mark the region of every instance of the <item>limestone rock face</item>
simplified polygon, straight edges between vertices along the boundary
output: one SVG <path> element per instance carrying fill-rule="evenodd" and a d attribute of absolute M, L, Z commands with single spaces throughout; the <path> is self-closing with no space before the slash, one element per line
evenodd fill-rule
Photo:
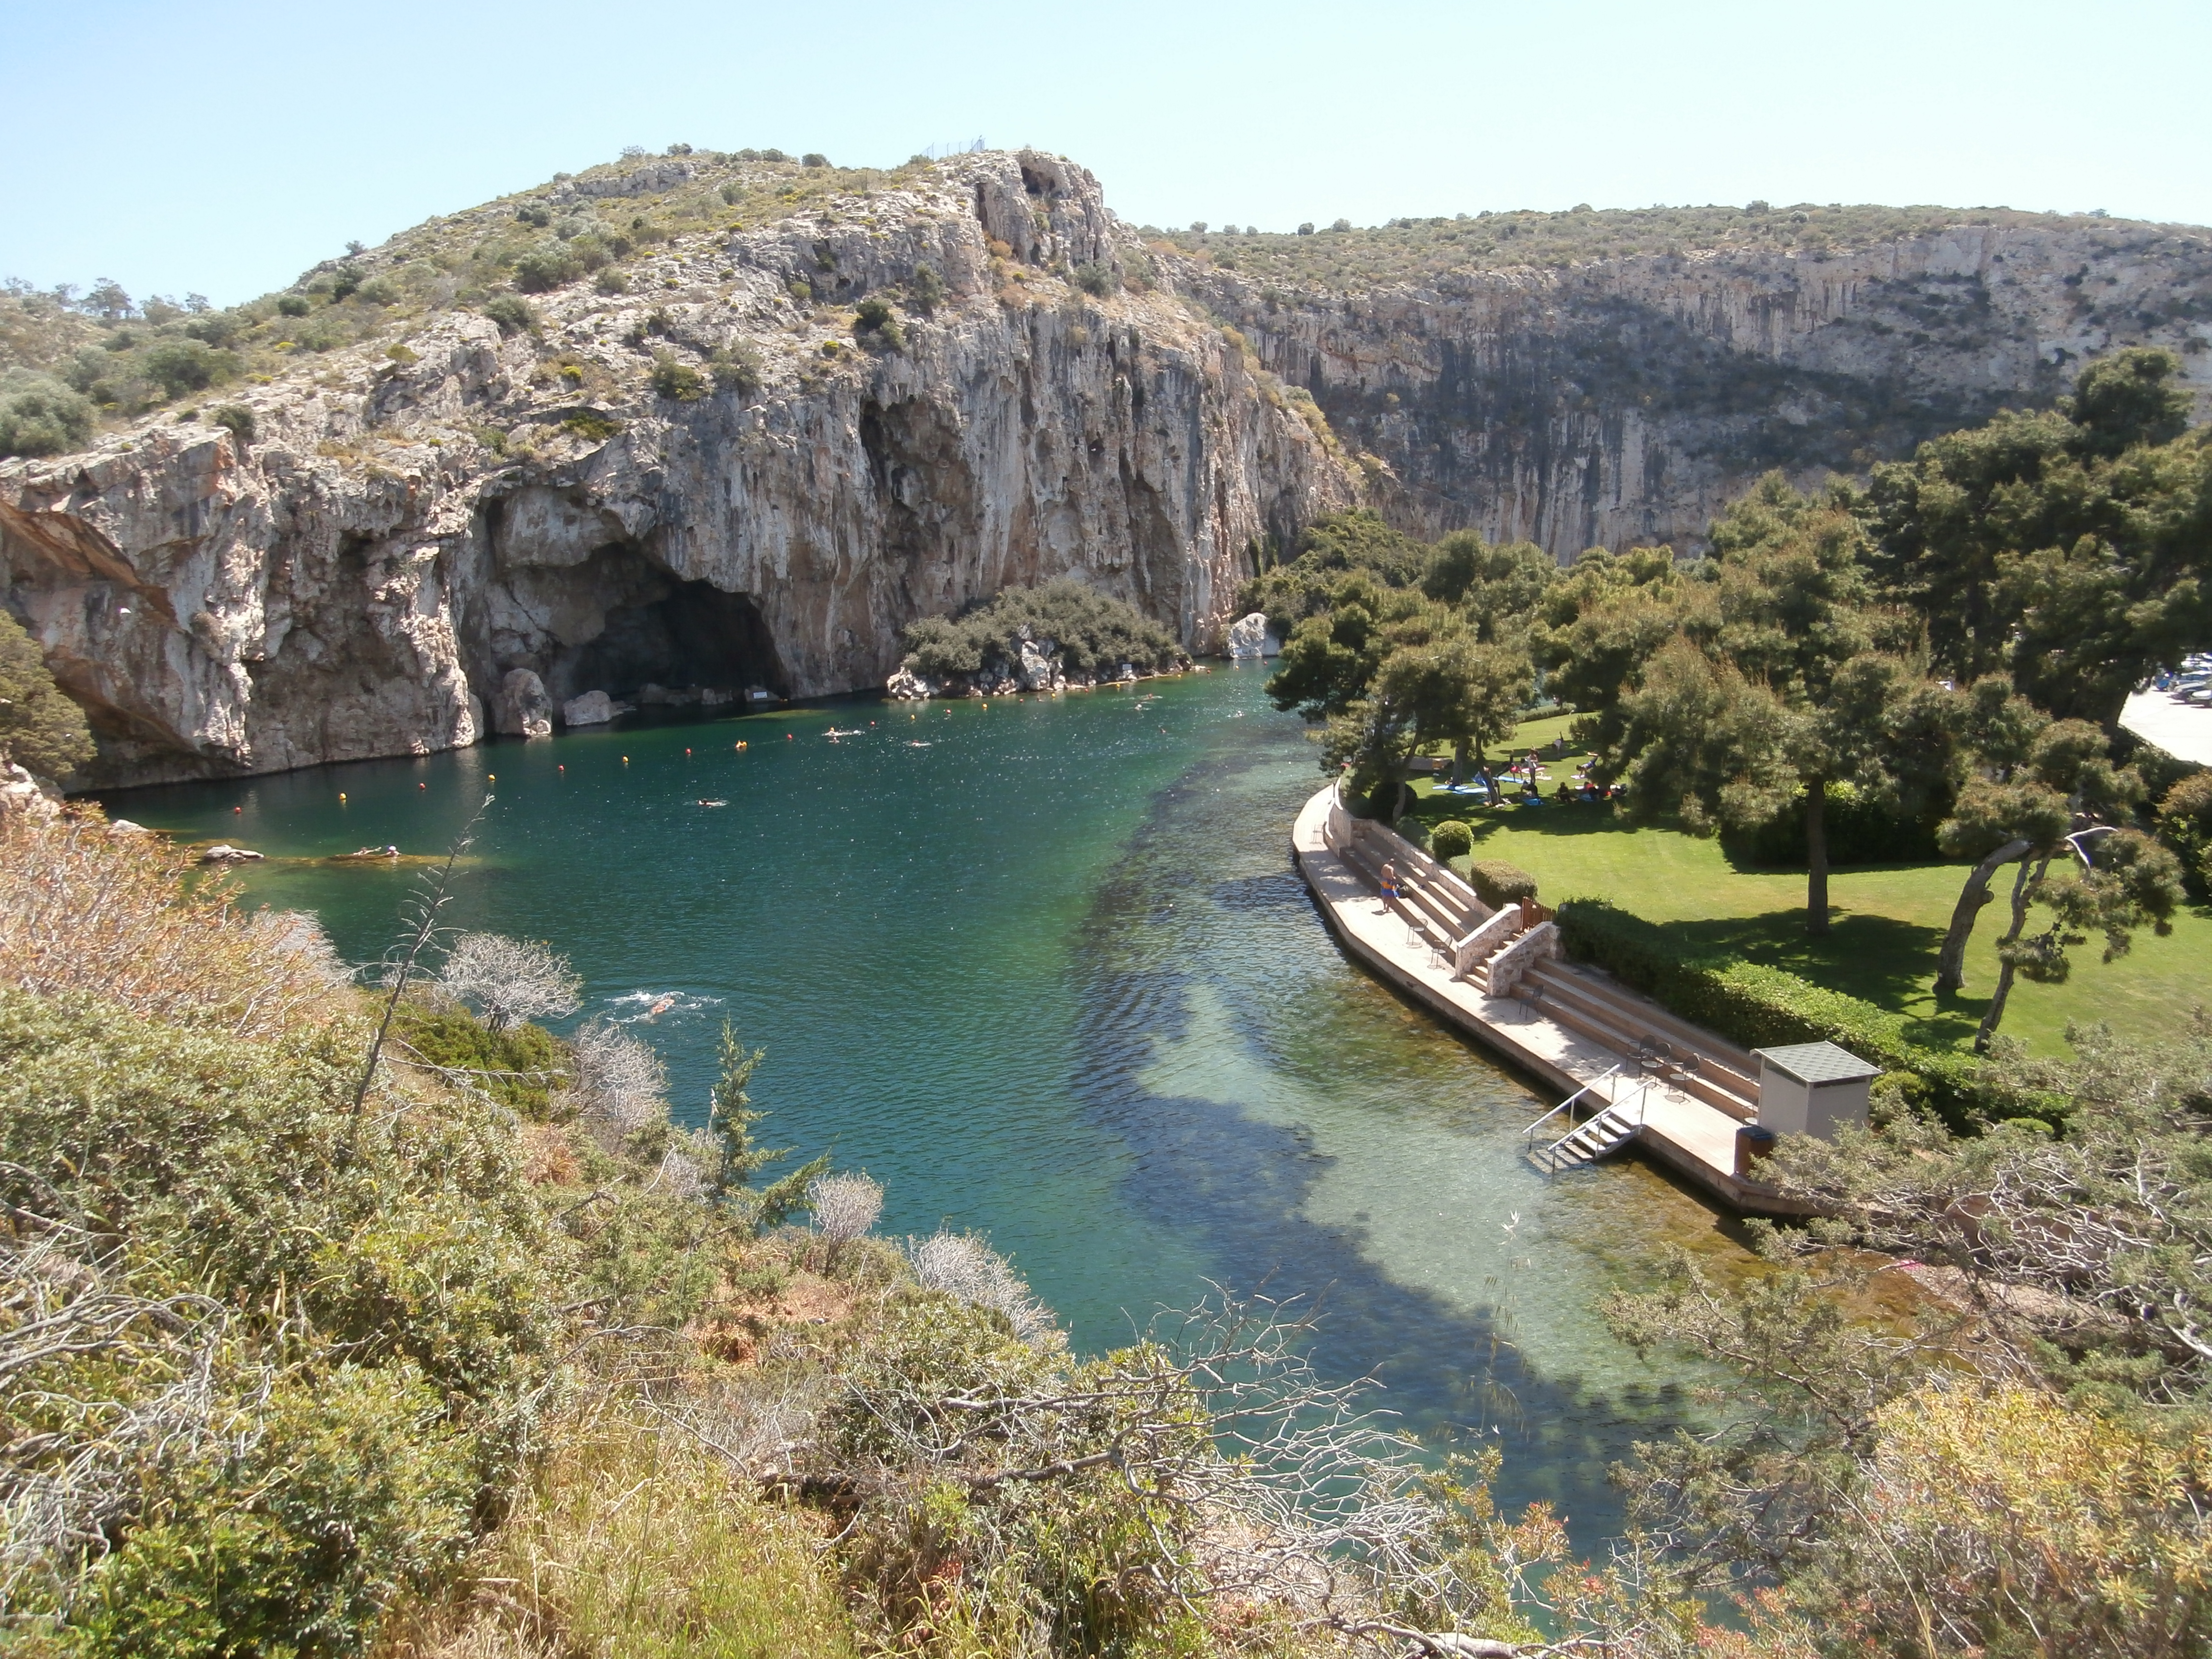
<path fill-rule="evenodd" d="M 1268 638 L 1265 613 L 1255 612 L 1240 618 L 1230 627 L 1226 637 L 1228 653 L 1233 659 L 1257 659 L 1267 654 Z"/>
<path fill-rule="evenodd" d="M 471 744 L 508 713 L 510 676 L 534 675 L 550 708 L 595 690 L 630 697 L 646 683 L 809 696 L 881 685 L 900 659 L 904 624 L 1018 586 L 1070 574 L 1135 605 L 1199 648 L 1217 643 L 1258 544 L 1358 499 L 1357 479 L 1212 321 L 1170 291 L 1089 295 L 1062 277 L 1127 242 L 1090 173 L 1028 152 L 970 155 L 840 214 L 681 240 L 650 265 L 650 297 L 602 296 L 583 283 L 538 299 L 544 336 L 509 336 L 471 312 L 435 313 L 398 365 L 369 347 L 330 352 L 292 379 L 243 392 L 258 437 L 154 419 L 75 457 L 0 463 L 0 550 L 10 597 L 102 740 L 96 785 L 247 773 Z M 902 349 L 860 349 L 842 305 L 907 281 L 927 261 L 949 291 L 933 315 L 905 314 Z M 760 386 L 682 402 L 654 395 L 645 380 L 657 351 L 696 364 L 738 343 L 758 354 Z"/>
<path fill-rule="evenodd" d="M 93 786 L 239 775 L 473 744 L 492 726 L 605 720 L 650 684 L 702 705 L 739 689 L 766 702 L 881 686 L 900 664 L 908 623 L 1065 574 L 1134 605 L 1197 652 L 1222 647 L 1242 583 L 1321 513 L 1370 503 L 1408 531 L 1530 537 L 1565 557 L 1589 544 L 1697 544 L 1716 507 L 1771 465 L 1810 482 L 1992 411 L 2059 395 L 2085 358 L 2138 337 L 2180 348 L 2195 386 L 2211 386 L 2212 250 L 2200 234 L 2144 225 L 2073 230 L 1970 228 L 1827 255 L 1638 256 L 1558 270 L 1501 270 L 1359 293 L 1284 293 L 1139 242 L 1080 167 L 1028 151 L 965 155 L 741 230 L 690 218 L 629 264 L 630 293 L 603 295 L 586 280 L 535 297 L 535 335 L 449 307 L 410 321 L 404 362 L 374 343 L 310 354 L 272 385 L 223 388 L 253 414 L 253 442 L 172 413 L 146 419 L 76 456 L 0 462 L 0 578 L 64 689 L 86 708 L 101 745 Z M 696 184 L 697 162 L 674 158 L 538 194 L 548 206 Z M 902 344 L 855 339 L 854 305 L 876 296 L 899 307 Z M 661 355 L 699 374 L 701 396 L 659 396 L 648 378 Z M 507 234 L 507 204 L 478 215 Z"/>
<path fill-rule="evenodd" d="M 1425 537 L 1471 526 L 1494 540 L 1530 538 L 1565 560 L 1588 547 L 1670 543 L 1680 552 L 1701 546 L 1715 512 L 1768 469 L 1782 468 L 1802 483 L 1910 454 L 1916 443 L 2014 407 L 2049 404 L 2087 362 L 2126 344 L 2158 344 L 2179 352 L 2202 421 L 2212 411 L 2212 236 L 2200 229 L 2116 222 L 2090 229 L 1961 224 L 1937 232 L 1816 255 L 1785 252 L 1641 255 L 1553 270 L 1498 268 L 1350 294 L 1283 295 L 1235 273 L 1168 258 L 1168 276 L 1245 333 L 1266 368 L 1313 393 L 1346 448 L 1368 456 L 1378 506 L 1398 526 Z"/>
<path fill-rule="evenodd" d="M 0 820 L 15 816 L 35 822 L 51 822 L 61 817 L 62 805 L 26 769 L 12 763 L 0 763 Z"/>
<path fill-rule="evenodd" d="M 517 668 L 507 673 L 501 690 L 496 729 L 502 733 L 532 738 L 550 737 L 552 732 L 551 702 L 538 676 L 528 669 Z"/>

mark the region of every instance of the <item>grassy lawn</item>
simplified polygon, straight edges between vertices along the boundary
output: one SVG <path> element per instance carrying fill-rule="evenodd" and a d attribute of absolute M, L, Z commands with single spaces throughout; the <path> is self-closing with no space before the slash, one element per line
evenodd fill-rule
<path fill-rule="evenodd" d="M 1968 1044 L 1996 977 L 1994 942 L 2002 930 L 2002 902 L 1984 910 L 1968 954 L 1966 993 L 1939 1003 L 1931 988 L 1936 954 L 1966 871 L 1965 865 L 1887 866 L 1838 870 L 1831 876 L 1832 933 L 1820 941 L 1804 934 L 1804 873 L 1739 869 L 1717 842 L 1656 826 L 1626 827 L 1607 805 L 1577 804 L 1485 810 L 1453 796 L 1430 797 L 1425 780 L 1418 815 L 1429 823 L 1456 816 L 1474 830 L 1474 857 L 1507 860 L 1537 876 L 1546 903 L 1576 896 L 1600 896 L 1650 920 L 1674 925 L 1686 939 L 1722 945 L 1916 1019 L 1922 1041 Z M 2065 985 L 2016 984 L 2002 1030 L 2039 1053 L 2062 1054 L 2067 1023 L 2104 1019 L 2125 1034 L 2154 1038 L 2177 1033 L 2197 1006 L 2212 1006 L 2212 913 L 2200 907 L 2179 915 L 2170 938 L 2140 933 L 2130 955 L 2106 965 L 2094 944 L 2075 951 L 2075 970 Z M 1528 723 L 1513 743 L 1518 753 L 1565 737 L 1569 718 Z M 1570 775 L 1580 750 L 1568 739 L 1565 761 L 1551 763 L 1556 778 Z"/>

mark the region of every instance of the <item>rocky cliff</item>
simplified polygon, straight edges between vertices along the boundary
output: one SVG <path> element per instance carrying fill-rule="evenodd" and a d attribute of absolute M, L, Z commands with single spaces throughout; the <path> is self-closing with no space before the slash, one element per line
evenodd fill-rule
<path fill-rule="evenodd" d="M 90 785 L 245 773 L 466 744 L 592 690 L 631 697 L 650 684 L 814 696 L 883 684 L 911 620 L 1066 573 L 1137 605 L 1196 649 L 1214 647 L 1261 549 L 1287 544 L 1316 514 L 1364 501 L 1422 534 L 1468 526 L 1552 548 L 1698 539 L 1715 507 L 1765 468 L 1851 469 L 1994 410 L 2058 396 L 2083 358 L 2138 339 L 2180 349 L 2199 388 L 2211 387 L 2212 246 L 2199 232 L 2091 221 L 1942 225 L 1858 247 L 1652 252 L 1535 267 L 1490 264 L 1338 287 L 1273 283 L 1113 219 L 1091 175 L 1061 159 L 1024 151 L 834 177 L 770 155 L 629 161 L 422 228 L 245 311 L 269 372 L 115 428 L 83 454 L 0 463 L 0 546 L 7 595 L 102 738 Z M 535 290 L 533 315 L 498 294 L 508 283 Z"/>
<path fill-rule="evenodd" d="M 1644 254 L 1553 269 L 1480 269 L 1419 283 L 1378 283 L 1348 295 L 1270 283 L 1186 256 L 1168 258 L 1175 280 L 1244 332 L 1266 367 L 1314 395 L 1346 445 L 1366 453 L 1384 510 L 1405 529 L 1427 535 L 1472 526 L 1494 539 L 1532 538 L 1565 559 L 1590 545 L 1699 544 L 1714 511 L 1761 471 L 1779 466 L 1807 480 L 1905 454 L 1923 439 L 1985 419 L 2000 407 L 2046 404 L 2066 389 L 2082 362 L 2130 343 L 2160 344 L 2180 352 L 2203 417 L 2212 410 L 2212 236 L 2195 230 L 2077 219 L 2065 224 L 1966 223 L 1858 248 Z"/>
<path fill-rule="evenodd" d="M 460 308 L 432 311 L 399 343 L 334 350 L 240 397 L 253 436 L 167 416 L 118 431 L 87 454 L 0 464 L 0 520 L 10 605 L 36 632 L 62 684 L 89 710 L 103 745 L 92 783 L 228 775 L 471 744 L 491 728 L 509 674 L 529 670 L 556 703 L 590 689 L 628 696 L 648 683 L 811 696 L 881 684 L 896 665 L 902 625 L 1017 585 L 1073 573 L 1207 646 L 1224 626 L 1256 545 L 1354 497 L 1352 480 L 1316 431 L 1210 320 L 1176 295 L 1070 280 L 1085 268 L 1112 269 L 1121 237 L 1089 173 L 1050 157 L 989 153 L 748 232 L 684 234 L 629 266 L 627 294 L 573 282 L 543 297 L 536 333 Z M 882 293 L 907 301 L 895 329 L 855 339 L 854 303 Z M 689 162 L 647 187 L 688 181 Z"/>

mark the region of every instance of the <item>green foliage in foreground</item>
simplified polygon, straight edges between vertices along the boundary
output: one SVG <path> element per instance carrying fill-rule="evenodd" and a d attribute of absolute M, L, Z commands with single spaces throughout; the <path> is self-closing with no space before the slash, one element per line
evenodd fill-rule
<path fill-rule="evenodd" d="M 391 1039 L 400 1052 L 441 1072 L 449 1082 L 482 1095 L 533 1121 L 545 1121 L 554 1115 L 552 1096 L 568 1074 L 569 1064 L 564 1047 L 542 1027 L 526 1022 L 495 1031 L 459 1006 L 441 1008 L 408 1000 L 398 1006 Z"/>
<path fill-rule="evenodd" d="M 82 708 L 58 690 L 35 641 L 11 616 L 0 610 L 0 758 L 22 767 L 39 777 L 62 780 L 93 757 L 94 750 Z"/>
<path fill-rule="evenodd" d="M 954 617 L 923 617 L 908 628 L 906 667 L 933 680 L 982 674 L 994 678 L 1018 672 L 1023 641 L 1032 641 L 1048 653 L 1056 650 L 1066 674 L 1112 677 L 1125 662 L 1141 672 L 1167 672 L 1183 664 L 1183 653 L 1173 635 L 1127 603 L 1065 578 L 1036 588 L 1012 588 Z"/>
<path fill-rule="evenodd" d="M 1954 1131 L 1965 1133 L 1990 1119 L 2036 1110 L 1997 1088 L 1984 1069 L 1966 1056 L 1914 1042 L 1903 1034 L 1903 1018 L 1859 999 L 1823 988 L 1784 969 L 1689 947 L 1662 927 L 1598 899 L 1569 898 L 1559 906 L 1557 921 L 1568 954 L 1604 969 L 1680 1016 L 1747 1048 L 1832 1041 L 1894 1073 L 1906 1097 L 1937 1113 Z"/>
<path fill-rule="evenodd" d="M 15 1218 L 13 1254 L 29 1251 L 96 1292 L 55 1311 L 85 1338 L 17 1374 L 10 1485 L 46 1485 L 64 1524 L 52 1547 L 18 1564 L 6 1598 L 17 1614 L 68 1612 L 67 1646 L 85 1654 L 352 1650 L 392 1593 L 449 1569 L 520 1464 L 536 1400 L 554 1380 L 561 1250 L 518 1177 L 514 1139 L 489 1109 L 383 1110 L 368 1128 L 351 1118 L 361 1032 L 341 1024 L 258 1042 L 139 1019 L 111 1005 L 0 993 L 0 1184 Z M 103 1542 L 78 1578 L 67 1546 L 71 1531 Z"/>

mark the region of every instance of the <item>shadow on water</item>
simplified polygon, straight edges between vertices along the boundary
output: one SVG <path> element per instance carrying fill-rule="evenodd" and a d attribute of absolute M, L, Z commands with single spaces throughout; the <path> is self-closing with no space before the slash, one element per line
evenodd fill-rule
<path fill-rule="evenodd" d="M 1330 1376 L 1374 1375 L 1387 1389 L 1380 1400 L 1433 1446 L 1494 1437 L 1508 1455 L 1498 1495 L 1510 1506 L 1544 1498 L 1567 1516 L 1583 1550 L 1620 1528 L 1620 1501 L 1606 1480 L 1607 1465 L 1688 1416 L 1682 1374 L 1644 1373 L 1612 1346 L 1588 1306 L 1569 1339 L 1607 1373 L 1595 1377 L 1555 1340 L 1542 1365 L 1517 1339 L 1518 1303 L 1549 1295 L 1586 1296 L 1599 1285 L 1583 1271 L 1548 1285 L 1533 1255 L 1557 1249 L 1537 1238 L 1515 1248 L 1526 1192 L 1516 1132 L 1541 1109 L 1517 1082 L 1353 970 L 1337 951 L 1287 858 L 1287 825 L 1312 774 L 1249 752 L 1213 757 L 1166 790 L 1097 892 L 1072 964 L 1082 1013 L 1073 1091 L 1133 1152 L 1123 1198 L 1166 1226 L 1199 1229 L 1230 1290 L 1311 1298 L 1324 1312 L 1310 1352 Z M 1479 1200 L 1473 1209 L 1435 1212 L 1423 1182 L 1365 1182 L 1358 1210 L 1330 1206 L 1322 1191 L 1361 1155 L 1345 1143 L 1387 1141 L 1407 1132 L 1469 1170 Z M 1407 1258 L 1409 1218 L 1415 1256 L 1428 1250 L 1418 1231 L 1492 1236 L 1492 1270 L 1470 1276 Z M 1711 1213 L 1660 1181 L 1627 1188 L 1607 1170 L 1614 1205 L 1635 1204 L 1654 1188 L 1673 1199 L 1672 1225 L 1712 1229 Z"/>

